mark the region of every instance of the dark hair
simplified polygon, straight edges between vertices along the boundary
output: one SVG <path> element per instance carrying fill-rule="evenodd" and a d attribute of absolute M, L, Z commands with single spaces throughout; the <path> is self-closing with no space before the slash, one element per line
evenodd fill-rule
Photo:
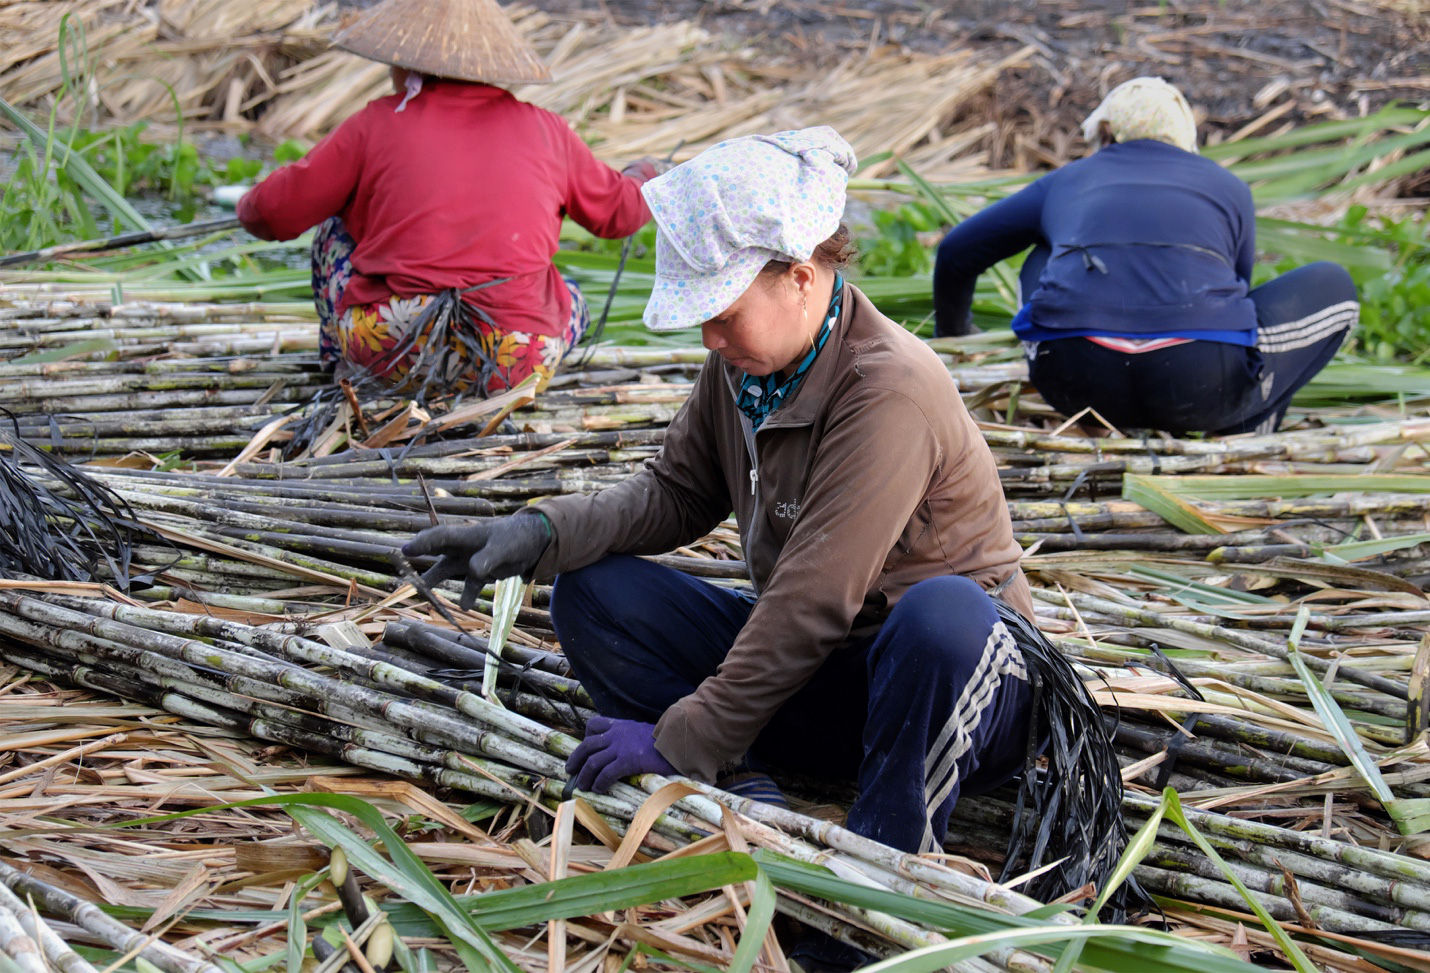
<path fill-rule="evenodd" d="M 852 243 L 851 236 L 848 226 L 841 223 L 835 232 L 815 248 L 810 260 L 823 268 L 836 271 L 844 269 L 857 254 L 857 250 Z M 794 261 L 779 259 L 774 259 L 767 262 L 761 271 L 762 275 L 778 276 L 787 272 L 793 266 Z"/>

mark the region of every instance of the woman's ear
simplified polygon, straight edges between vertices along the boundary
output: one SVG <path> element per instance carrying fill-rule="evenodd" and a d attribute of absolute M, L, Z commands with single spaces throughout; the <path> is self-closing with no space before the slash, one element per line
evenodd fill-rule
<path fill-rule="evenodd" d="M 802 261 L 791 266 L 789 273 L 801 299 L 806 299 L 812 291 L 817 278 L 817 271 L 815 265 L 809 261 Z"/>

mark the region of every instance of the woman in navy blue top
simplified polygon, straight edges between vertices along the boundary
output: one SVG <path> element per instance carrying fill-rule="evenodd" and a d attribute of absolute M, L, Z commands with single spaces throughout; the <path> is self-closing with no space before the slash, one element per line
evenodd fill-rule
<path fill-rule="evenodd" d="M 1302 267 L 1256 289 L 1249 286 L 1255 251 L 1254 207 L 1248 185 L 1216 163 L 1196 154 L 1195 125 L 1189 108 L 1177 89 L 1157 78 L 1138 78 L 1115 89 L 1086 122 L 1083 134 L 1102 145 L 1096 154 L 1063 167 L 957 225 L 939 245 L 934 281 L 937 336 L 967 334 L 976 278 L 994 264 L 1032 246 L 1019 276 L 1024 303 L 1012 325 L 1027 350 L 1032 381 L 1051 405 L 1069 416 L 1090 409 L 1118 428 L 1153 428 L 1176 432 L 1271 432 L 1280 424 L 1293 393 L 1325 366 L 1359 318 L 1355 287 L 1343 267 L 1323 262 Z"/>

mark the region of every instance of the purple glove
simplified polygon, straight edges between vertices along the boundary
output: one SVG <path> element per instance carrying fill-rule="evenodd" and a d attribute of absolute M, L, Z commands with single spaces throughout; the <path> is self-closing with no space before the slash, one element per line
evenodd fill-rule
<path fill-rule="evenodd" d="M 646 773 L 670 775 L 679 773 L 656 749 L 654 738 L 654 724 L 637 721 L 594 716 L 588 721 L 586 737 L 566 762 L 567 774 L 575 774 L 576 786 L 583 790 L 605 793 L 621 778 Z"/>

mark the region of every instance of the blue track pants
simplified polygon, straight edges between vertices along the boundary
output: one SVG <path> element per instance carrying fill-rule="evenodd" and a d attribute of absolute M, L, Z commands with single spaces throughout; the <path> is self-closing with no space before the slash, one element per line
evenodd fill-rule
<path fill-rule="evenodd" d="M 972 580 L 952 575 L 927 580 L 906 591 L 876 635 L 841 646 L 771 719 L 748 755 L 760 765 L 830 778 L 857 780 L 860 791 L 846 822 L 853 831 L 908 852 L 940 848 L 951 810 L 961 793 L 981 793 L 1003 784 L 1023 769 L 1032 700 L 1020 650 L 997 615 L 991 597 Z M 555 629 L 573 668 L 603 715 L 651 722 L 715 673 L 751 613 L 753 598 L 638 558 L 618 555 L 557 577 L 551 608 Z"/>

